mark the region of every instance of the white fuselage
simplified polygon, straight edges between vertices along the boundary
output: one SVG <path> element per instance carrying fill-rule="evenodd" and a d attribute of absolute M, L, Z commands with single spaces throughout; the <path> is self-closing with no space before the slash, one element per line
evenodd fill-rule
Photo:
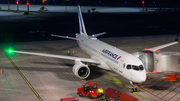
<path fill-rule="evenodd" d="M 79 34 L 76 37 L 78 43 L 81 49 L 86 53 L 91 56 L 92 59 L 96 59 L 101 60 L 102 65 L 99 65 L 99 67 L 107 70 L 111 70 L 131 81 L 137 83 L 144 82 L 146 79 L 146 73 L 145 69 L 141 70 L 127 69 L 127 66 L 131 65 L 132 67 L 134 66 L 138 66 L 142 65 L 142 63 L 140 59 L 128 53 L 113 46 L 108 44 L 101 41 L 96 38 L 94 38 L 87 36 Z"/>

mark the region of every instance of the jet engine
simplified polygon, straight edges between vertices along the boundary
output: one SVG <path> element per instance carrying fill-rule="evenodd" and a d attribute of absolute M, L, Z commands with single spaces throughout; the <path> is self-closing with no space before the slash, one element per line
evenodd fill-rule
<path fill-rule="evenodd" d="M 89 75 L 90 74 L 90 70 L 88 66 L 88 65 L 83 64 L 81 61 L 75 61 L 75 65 L 73 66 L 73 70 L 72 68 L 74 74 L 78 77 L 82 79 L 86 79 Z"/>

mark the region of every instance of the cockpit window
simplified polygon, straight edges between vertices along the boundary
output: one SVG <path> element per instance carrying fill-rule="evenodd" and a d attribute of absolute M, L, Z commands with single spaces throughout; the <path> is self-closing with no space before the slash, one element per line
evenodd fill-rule
<path fill-rule="evenodd" d="M 138 72 L 139 68 L 139 67 L 134 65 L 132 65 L 132 69 L 137 70 Z"/>
<path fill-rule="evenodd" d="M 127 65 L 127 69 L 131 69 L 131 65 Z"/>
<path fill-rule="evenodd" d="M 139 67 L 140 70 L 144 70 L 144 68 L 141 64 Z"/>

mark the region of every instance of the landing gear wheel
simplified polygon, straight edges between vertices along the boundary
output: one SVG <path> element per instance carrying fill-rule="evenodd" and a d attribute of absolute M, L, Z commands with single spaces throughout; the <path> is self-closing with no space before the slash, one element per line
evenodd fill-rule
<path fill-rule="evenodd" d="M 92 95 L 90 94 L 87 96 L 91 99 L 93 99 Z"/>
<path fill-rule="evenodd" d="M 137 88 L 132 88 L 132 93 L 135 92 L 137 92 Z"/>
<path fill-rule="evenodd" d="M 79 96 L 82 97 L 83 97 L 83 95 L 80 91 Z"/>

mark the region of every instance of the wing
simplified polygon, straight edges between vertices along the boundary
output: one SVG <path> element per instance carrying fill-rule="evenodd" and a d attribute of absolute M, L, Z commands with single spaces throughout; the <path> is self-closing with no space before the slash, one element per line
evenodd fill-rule
<path fill-rule="evenodd" d="M 75 40 L 77 39 L 74 37 L 64 36 L 51 34 L 51 36 L 64 38 Z"/>
<path fill-rule="evenodd" d="M 96 37 L 106 34 L 106 32 L 101 32 L 103 33 L 100 33 L 92 35 L 92 37 Z"/>
<path fill-rule="evenodd" d="M 43 56 L 47 57 L 58 58 L 72 60 L 78 60 L 84 62 L 93 63 L 97 64 L 101 64 L 101 61 L 99 60 L 93 59 L 83 58 L 70 56 L 60 55 L 49 54 L 41 53 L 27 52 L 21 51 L 17 51 L 11 50 L 8 52 L 12 52 L 19 53 L 32 55 Z"/>
<path fill-rule="evenodd" d="M 146 48 L 143 50 L 153 51 L 154 52 L 160 50 L 158 49 L 163 49 L 164 48 L 178 43 L 179 34 L 178 34 L 174 42 L 172 42 L 162 45 L 150 48 Z M 135 56 L 138 57 L 139 57 L 139 52 L 135 52 L 131 54 Z"/>

